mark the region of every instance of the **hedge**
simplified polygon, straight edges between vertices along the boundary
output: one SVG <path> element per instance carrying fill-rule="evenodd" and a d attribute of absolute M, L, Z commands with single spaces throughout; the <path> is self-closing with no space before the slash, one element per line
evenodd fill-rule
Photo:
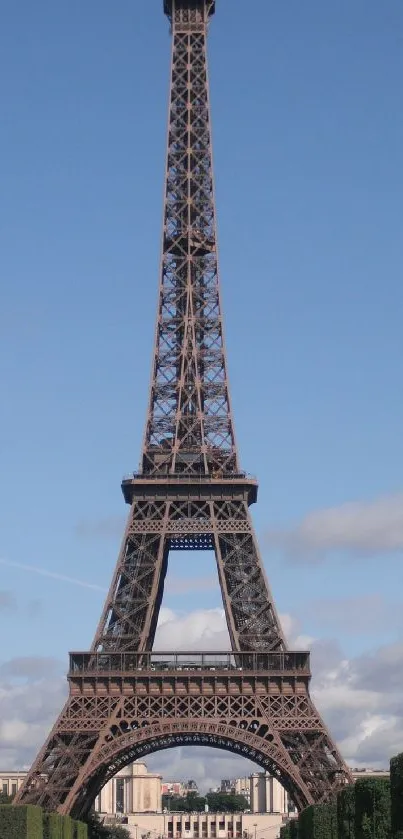
<path fill-rule="evenodd" d="M 390 783 L 389 779 L 370 777 L 358 779 L 355 784 L 355 839 L 389 839 L 390 835 L 391 812 Z"/>
<path fill-rule="evenodd" d="M 86 824 L 82 822 L 76 821 L 73 824 L 73 835 L 74 839 L 88 839 L 88 828 Z"/>
<path fill-rule="evenodd" d="M 337 816 L 336 805 L 332 803 L 309 805 L 305 810 L 302 811 L 299 817 L 299 831 L 298 833 L 299 839 L 337 839 Z"/>
<path fill-rule="evenodd" d="M 73 819 L 69 816 L 64 816 L 62 820 L 62 839 L 74 839 L 73 826 Z"/>
<path fill-rule="evenodd" d="M 403 753 L 401 753 L 391 759 L 390 764 L 391 803 L 391 832 L 393 839 L 403 839 Z"/>
<path fill-rule="evenodd" d="M 355 788 L 354 783 L 345 787 L 338 793 L 337 800 L 337 817 L 338 839 L 355 839 Z"/>
<path fill-rule="evenodd" d="M 28 805 L 24 806 L 0 805 L 0 839 L 43 839 L 43 827 L 42 810 L 39 806 Z"/>
<path fill-rule="evenodd" d="M 288 821 L 287 823 L 283 825 L 280 829 L 280 839 L 290 839 L 290 824 Z"/>
<path fill-rule="evenodd" d="M 297 818 L 293 818 L 288 822 L 289 828 L 289 833 L 290 839 L 299 839 L 299 829 L 298 820 Z"/>
<path fill-rule="evenodd" d="M 49 813 L 43 812 L 43 839 L 63 839 L 62 826 L 62 816 L 57 813 Z"/>

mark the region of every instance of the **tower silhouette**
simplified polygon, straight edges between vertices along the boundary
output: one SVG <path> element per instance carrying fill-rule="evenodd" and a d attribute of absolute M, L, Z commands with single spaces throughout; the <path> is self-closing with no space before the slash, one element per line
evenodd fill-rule
<path fill-rule="evenodd" d="M 173 37 L 161 270 L 152 373 L 140 470 L 122 482 L 122 491 L 130 512 L 116 568 L 90 652 L 70 654 L 69 698 L 16 799 L 16 803 L 34 803 L 78 817 L 86 813 L 102 786 L 125 764 L 150 752 L 182 744 L 215 746 L 249 758 L 279 778 L 299 808 L 333 797 L 338 788 L 352 778 L 309 695 L 309 652 L 289 652 L 262 563 L 249 511 L 257 496 L 257 482 L 240 469 L 233 426 L 222 324 L 218 267 L 206 49 L 207 28 L 215 10 L 215 0 L 164 0 L 164 10 L 170 21 Z M 214 549 L 232 652 L 157 653 L 153 646 L 170 550 Z"/>

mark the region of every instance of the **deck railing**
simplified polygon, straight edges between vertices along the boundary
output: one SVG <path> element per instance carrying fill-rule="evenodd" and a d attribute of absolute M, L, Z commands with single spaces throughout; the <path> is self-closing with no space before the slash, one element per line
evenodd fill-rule
<path fill-rule="evenodd" d="M 309 652 L 301 651 L 271 652 L 266 653 L 262 652 L 169 652 L 150 651 L 141 653 L 123 652 L 110 653 L 96 652 L 70 652 L 70 675 L 77 675 L 83 673 L 124 673 L 140 671 L 147 671 L 159 673 L 176 672 L 224 671 L 289 672 L 310 673 Z"/>

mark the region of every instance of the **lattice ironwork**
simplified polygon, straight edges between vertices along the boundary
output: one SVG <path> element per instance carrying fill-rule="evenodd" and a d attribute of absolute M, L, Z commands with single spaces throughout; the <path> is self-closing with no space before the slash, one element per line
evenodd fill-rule
<path fill-rule="evenodd" d="M 69 699 L 16 798 L 16 803 L 31 802 L 77 816 L 84 814 L 103 785 L 122 765 L 151 751 L 183 744 L 213 745 L 247 756 L 278 777 L 299 807 L 331 797 L 351 777 L 309 695 L 309 654 L 288 651 L 261 560 L 248 507 L 257 499 L 257 482 L 240 470 L 234 434 L 223 337 L 218 268 L 206 50 L 207 25 L 215 10 L 214 0 L 165 0 L 164 9 L 171 22 L 173 42 L 162 259 L 151 385 L 140 472 L 123 480 L 122 488 L 130 513 L 113 579 L 90 652 L 71 654 Z M 231 645 L 232 653 L 156 653 L 152 651 L 170 550 L 214 549 Z"/>

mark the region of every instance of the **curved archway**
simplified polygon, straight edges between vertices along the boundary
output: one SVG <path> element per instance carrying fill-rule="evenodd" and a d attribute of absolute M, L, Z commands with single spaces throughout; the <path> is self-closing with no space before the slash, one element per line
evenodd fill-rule
<path fill-rule="evenodd" d="M 290 795 L 299 810 L 312 803 L 313 798 L 302 778 L 298 768 L 285 753 L 277 734 L 266 731 L 264 738 L 260 732 L 254 732 L 251 725 L 247 728 L 241 728 L 235 724 L 200 720 L 190 721 L 179 721 L 175 721 L 147 724 L 133 730 L 129 728 L 109 735 L 102 748 L 88 765 L 79 790 L 73 789 L 63 808 L 77 818 L 86 814 L 89 810 L 95 798 L 107 781 L 128 764 L 151 753 L 180 746 L 206 746 L 228 751 L 252 761 L 277 778 Z"/>

